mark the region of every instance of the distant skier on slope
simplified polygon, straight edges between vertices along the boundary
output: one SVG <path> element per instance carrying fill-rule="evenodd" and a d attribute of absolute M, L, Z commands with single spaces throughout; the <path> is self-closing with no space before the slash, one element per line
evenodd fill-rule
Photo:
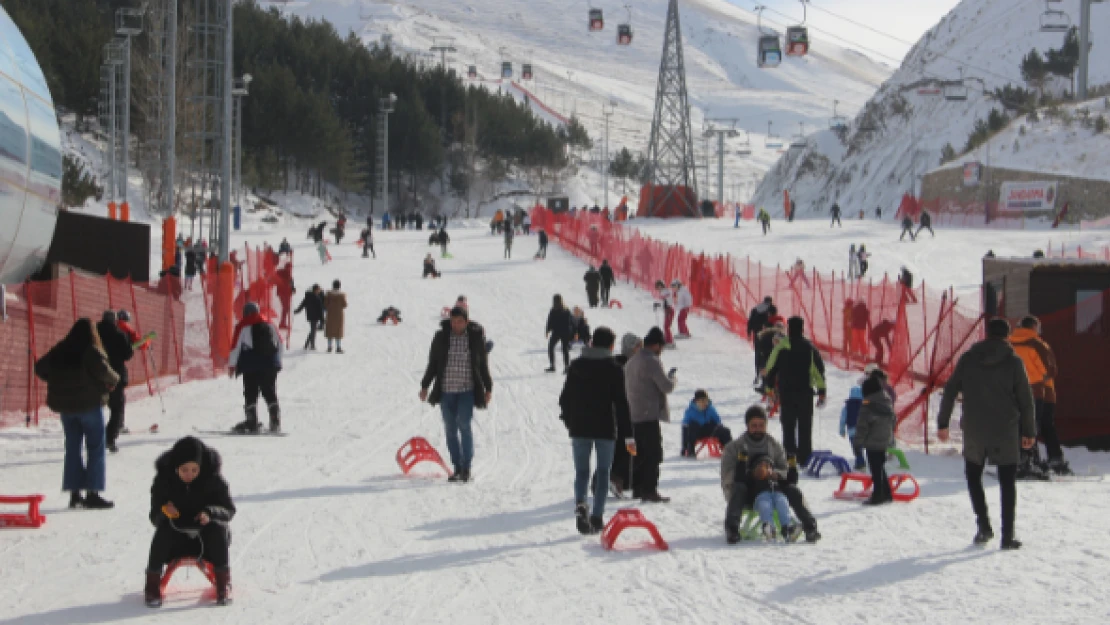
<path fill-rule="evenodd" d="M 831 213 L 832 219 L 829 227 L 836 225 L 842 227 L 841 218 L 841 208 L 838 203 L 834 203 L 831 208 Z"/>
<path fill-rule="evenodd" d="M 933 238 L 935 238 L 935 233 L 931 226 L 931 216 L 927 211 L 923 210 L 919 219 L 919 226 L 914 235 L 915 239 L 919 235 L 923 229 L 927 229 L 929 231 Z"/>
<path fill-rule="evenodd" d="M 758 220 L 762 227 L 763 234 L 766 235 L 770 232 L 771 228 L 771 219 L 769 214 L 766 209 L 761 207 L 758 216 Z"/>
<path fill-rule="evenodd" d="M 912 241 L 916 241 L 916 236 L 913 229 L 914 224 L 912 218 L 908 215 L 906 215 L 901 222 L 902 228 L 902 232 L 899 241 L 903 241 L 906 234 L 910 235 Z"/>

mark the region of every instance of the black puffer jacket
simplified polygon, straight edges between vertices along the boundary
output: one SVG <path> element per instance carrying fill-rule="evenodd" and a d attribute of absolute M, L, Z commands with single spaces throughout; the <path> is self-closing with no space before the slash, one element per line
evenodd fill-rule
<path fill-rule="evenodd" d="M 119 385 L 126 387 L 129 382 L 129 376 L 126 364 L 134 355 L 134 350 L 128 338 L 115 323 L 102 321 L 97 324 L 97 331 L 111 367 L 120 378 Z"/>
<path fill-rule="evenodd" d="M 576 324 L 574 323 L 572 313 L 565 308 L 552 308 L 549 314 L 546 327 L 546 331 L 559 338 L 563 338 L 569 341 L 573 338 L 576 330 Z"/>
<path fill-rule="evenodd" d="M 610 350 L 598 348 L 584 348 L 581 356 L 571 363 L 559 401 L 562 412 L 560 417 L 564 422 L 571 438 L 622 440 L 632 437 L 630 411 L 626 395 L 623 370 L 614 358 Z"/>
<path fill-rule="evenodd" d="M 485 336 L 483 326 L 470 320 L 466 329 L 472 376 L 475 408 L 486 409 L 485 393 L 492 392 L 493 383 L 489 370 Z M 427 401 L 433 406 L 438 404 L 442 396 L 450 345 L 451 324 L 449 319 L 441 322 L 441 328 L 434 337 L 431 345 L 427 367 L 421 383 L 423 389 L 432 388 Z"/>
<path fill-rule="evenodd" d="M 149 518 L 156 527 L 167 519 L 161 508 L 166 504 L 172 502 L 181 515 L 173 521 L 177 527 L 197 527 L 196 516 L 202 511 L 208 514 L 211 521 L 223 524 L 229 523 L 236 512 L 228 484 L 221 474 L 222 462 L 219 452 L 200 443 L 202 450 L 199 476 L 191 483 L 187 485 L 179 478 L 171 450 L 162 454 L 155 463 L 156 473 L 151 489 L 151 502 Z"/>

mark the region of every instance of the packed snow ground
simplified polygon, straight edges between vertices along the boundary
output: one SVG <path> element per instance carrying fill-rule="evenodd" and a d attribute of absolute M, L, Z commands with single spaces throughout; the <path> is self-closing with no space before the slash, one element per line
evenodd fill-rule
<path fill-rule="evenodd" d="M 641 506 L 671 544 L 671 551 L 604 552 L 596 537 L 580 537 L 574 529 L 570 448 L 556 402 L 564 377 L 545 373 L 544 324 L 552 294 L 563 293 L 571 303 L 583 303 L 583 264 L 552 246 L 547 262 L 532 261 L 536 237 L 518 237 L 512 260 L 502 260 L 502 242 L 483 228 L 453 230 L 452 260 L 436 260 L 445 276 L 438 281 L 420 280 L 420 260 L 427 251 L 427 232 L 377 232 L 377 260 L 363 260 L 352 242 L 331 249 L 336 261 L 321 267 L 303 236 L 306 224 L 242 236 L 255 244 L 288 236 L 298 253 L 297 288 L 341 279 L 349 298 L 344 356 L 300 350 L 306 325 L 299 317 L 278 386 L 287 438 L 203 437 L 220 451 L 238 509 L 231 549 L 235 604 L 210 613 L 211 592 L 197 573 L 178 572 L 161 611 L 142 606 L 142 573 L 152 530 L 146 516 L 155 456 L 193 429 L 228 428 L 241 417 L 241 384 L 225 378 L 172 388 L 165 393 L 165 415 L 154 398 L 132 403 L 120 454 L 109 456 L 108 497 L 118 504 L 113 511 L 68 511 L 61 485 L 63 439 L 57 422 L 48 418 L 41 430 L 0 430 L 0 493 L 46 492 L 48 522 L 42 529 L 0 531 L 0 625 L 60 625 L 116 622 L 195 623 L 198 618 L 249 624 L 398 623 L 931 623 L 1002 622 L 1105 623 L 1110 612 L 1101 595 L 1110 581 L 1110 552 L 1097 529 L 1110 510 L 1106 483 L 1020 484 L 1018 529 L 1027 546 L 1016 554 L 970 547 L 974 527 L 958 457 L 909 454 L 923 493 L 918 501 L 871 510 L 830 498 L 835 478 L 800 482 L 825 536 L 817 546 L 724 545 L 718 463 L 678 458 L 681 414 L 696 388 L 706 388 L 734 434 L 743 431 L 741 412 L 754 401 L 751 352 L 743 341 L 699 317 L 690 320 L 694 338 L 664 356 L 665 366 L 678 368 L 679 388 L 671 397 L 673 423 L 665 426 L 661 492 L 674 498 L 670 504 Z M 392 455 L 411 436 L 426 436 L 445 453 L 438 410 L 418 402 L 419 381 L 441 308 L 466 293 L 474 316 L 496 343 L 490 359 L 494 385 L 492 407 L 476 415 L 475 483 L 449 486 L 442 478 L 401 477 Z M 588 311 L 590 323 L 643 334 L 656 321 L 648 297 L 622 284 L 614 292 L 624 310 Z M 815 433 L 818 446 L 849 454 L 848 444 L 835 434 L 840 408 L 855 375 L 831 372 L 829 407 L 819 412 Z M 1110 470 L 1107 456 L 1068 450 L 1074 468 Z M 384 328 L 373 321 L 390 304 L 402 309 L 404 324 Z M 980 252 L 953 246 L 948 252 L 971 264 Z M 988 479 L 988 498 L 997 524 L 999 491 Z M 813 235 L 809 247 L 836 247 Z M 641 536 L 629 535 L 622 546 L 633 548 Z M 157 422 L 160 434 L 142 433 Z"/>

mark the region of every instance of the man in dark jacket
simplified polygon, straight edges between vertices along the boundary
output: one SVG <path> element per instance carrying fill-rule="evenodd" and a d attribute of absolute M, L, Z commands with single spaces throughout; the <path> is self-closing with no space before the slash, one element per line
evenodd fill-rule
<path fill-rule="evenodd" d="M 515 234 L 515 230 L 511 225 L 504 229 L 504 258 L 511 259 L 511 250 Z"/>
<path fill-rule="evenodd" d="M 441 327 L 432 340 L 427 367 L 421 383 L 420 401 L 428 401 L 432 406 L 440 405 L 450 457 L 455 469 L 447 481 L 467 483 L 471 478 L 471 465 L 474 452 L 471 425 L 474 408 L 485 409 L 491 400 L 493 383 L 489 370 L 484 330 L 480 324 L 469 321 L 466 309 L 456 306 L 451 310 L 449 319 L 442 322 Z"/>
<path fill-rule="evenodd" d="M 841 208 L 838 203 L 834 203 L 831 208 L 832 222 L 831 220 L 830 228 L 833 225 L 842 226 L 841 219 Z"/>
<path fill-rule="evenodd" d="M 771 297 L 767 295 L 762 302 L 752 309 L 749 315 L 747 326 L 747 332 L 749 339 L 752 343 L 755 352 L 755 377 L 752 384 L 758 384 L 760 379 L 760 371 L 763 366 L 763 361 L 760 360 L 758 350 L 755 349 L 758 335 L 768 325 L 769 311 L 772 305 L 773 301 Z"/>
<path fill-rule="evenodd" d="M 902 241 L 907 233 L 911 236 L 911 241 L 916 241 L 916 236 L 913 229 L 913 219 L 907 215 L 902 219 L 902 232 L 899 240 Z"/>
<path fill-rule="evenodd" d="M 128 370 L 125 363 L 135 355 L 130 340 L 118 327 L 117 314 L 113 311 L 104 311 L 101 322 L 97 323 L 97 331 L 99 335 L 110 365 L 121 380 L 110 393 L 108 404 L 110 416 L 106 429 L 106 449 L 114 454 L 118 452 L 116 441 L 123 426 L 126 400 L 125 391 L 129 381 Z"/>
<path fill-rule="evenodd" d="M 546 259 L 546 254 L 549 241 L 545 230 L 541 229 L 538 234 L 539 249 L 535 257 L 537 259 Z"/>
<path fill-rule="evenodd" d="M 599 301 L 599 293 L 602 279 L 600 273 L 591 265 L 584 276 L 584 281 L 586 284 L 586 291 L 588 299 L 589 308 L 596 308 Z"/>
<path fill-rule="evenodd" d="M 571 364 L 559 401 L 562 412 L 561 417 L 571 437 L 575 468 L 574 488 L 576 504 L 575 512 L 577 528 L 581 534 L 598 533 L 605 527 L 603 517 L 612 463 L 616 444 L 624 444 L 630 453 L 635 453 L 635 441 L 633 437 L 623 371 L 613 357 L 615 334 L 608 328 L 603 326 L 594 331 L 592 347 L 584 348 L 581 356 Z M 586 502 L 588 484 L 590 480 L 590 457 L 593 450 L 597 455 L 597 467 L 592 512 L 588 508 Z"/>
<path fill-rule="evenodd" d="M 1031 449 L 1036 440 L 1034 399 L 1024 364 L 1007 340 L 1010 334 L 1010 325 L 1004 318 L 994 318 L 987 325 L 987 339 L 976 344 L 960 357 L 954 372 L 946 385 L 938 416 L 938 438 L 942 441 L 949 441 L 949 425 L 957 396 L 963 394 L 963 416 L 960 423 L 963 433 L 963 453 L 968 490 L 977 519 L 978 531 L 974 538 L 974 544 L 984 544 L 994 537 L 982 482 L 983 466 L 988 462 L 998 466 L 1002 512 L 1002 550 L 1019 549 L 1022 543 L 1014 538 L 1017 466 L 1021 449 Z"/>
<path fill-rule="evenodd" d="M 548 348 L 549 362 L 549 368 L 545 371 L 551 373 L 555 371 L 555 346 L 561 343 L 565 371 L 569 369 L 569 356 L 570 346 L 577 328 L 570 311 L 565 306 L 560 295 L 555 295 L 553 306 L 549 313 L 545 330 L 545 335 L 549 340 Z"/>
<path fill-rule="evenodd" d="M 268 319 L 261 314 L 258 305 L 252 302 L 245 305 L 242 319 L 235 328 L 232 342 L 233 348 L 229 356 L 229 377 L 243 376 L 246 419 L 235 426 L 232 432 L 242 434 L 257 434 L 260 430 L 256 405 L 260 393 L 268 405 L 270 433 L 279 433 L 281 428 L 280 409 L 276 392 L 276 378 L 282 367 L 282 346 L 277 329 Z"/>
<path fill-rule="evenodd" d="M 775 388 L 780 402 L 783 443 L 788 456 L 788 479 L 792 484 L 797 483 L 797 464 L 807 465 L 812 449 L 812 427 L 814 410 L 813 395 L 817 387 L 818 407 L 825 405 L 826 397 L 824 364 L 819 352 L 804 336 L 804 320 L 800 317 L 791 317 L 787 324 L 787 336 L 778 343 L 767 362 L 764 377 L 768 387 Z"/>
<path fill-rule="evenodd" d="M 601 279 L 600 290 L 601 302 L 604 307 L 609 307 L 610 292 L 611 288 L 616 282 L 615 276 L 612 268 L 607 259 L 602 261 L 602 264 L 598 272 Z"/>
<path fill-rule="evenodd" d="M 299 314 L 304 310 L 309 324 L 310 330 L 306 340 L 304 349 L 316 350 L 315 339 L 317 330 L 322 328 L 325 322 L 324 303 L 324 294 L 321 288 L 318 284 L 314 284 L 311 290 L 305 294 L 301 303 L 295 311 L 295 314 Z"/>
<path fill-rule="evenodd" d="M 923 210 L 919 219 L 919 226 L 914 236 L 915 238 L 920 234 L 923 229 L 927 229 L 935 239 L 935 233 L 931 227 L 931 217 L 929 213 Z"/>

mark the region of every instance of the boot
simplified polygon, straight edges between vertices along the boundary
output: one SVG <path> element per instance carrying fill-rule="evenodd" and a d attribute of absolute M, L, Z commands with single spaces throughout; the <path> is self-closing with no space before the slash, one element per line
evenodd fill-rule
<path fill-rule="evenodd" d="M 215 569 L 216 603 L 220 606 L 226 606 L 232 604 L 232 599 L 230 595 L 231 589 L 230 568 Z"/>
<path fill-rule="evenodd" d="M 245 406 L 245 411 L 246 419 L 233 427 L 233 433 L 242 434 L 258 434 L 260 427 L 257 415 L 257 409 L 256 405 Z"/>
<path fill-rule="evenodd" d="M 146 573 L 146 580 L 144 590 L 144 600 L 147 607 L 155 608 L 163 606 L 163 598 L 161 592 L 161 584 L 162 570 L 153 571 L 149 570 Z"/>
<path fill-rule="evenodd" d="M 989 525 L 980 525 L 977 533 L 973 538 L 973 544 L 978 545 L 983 545 L 990 542 L 994 537 L 993 531 Z"/>
<path fill-rule="evenodd" d="M 280 409 L 279 405 L 276 403 L 268 406 L 269 414 L 269 431 L 272 433 L 281 433 L 281 426 Z"/>
<path fill-rule="evenodd" d="M 96 492 L 90 491 L 85 499 L 84 507 L 88 509 L 97 509 L 102 510 L 114 508 L 114 503 L 104 499 Z"/>
<path fill-rule="evenodd" d="M 605 525 L 603 518 L 599 516 L 590 516 L 589 520 L 590 532 L 592 534 L 599 534 L 603 532 Z"/>
<path fill-rule="evenodd" d="M 726 522 L 725 526 L 726 534 L 726 540 L 727 544 L 733 545 L 738 543 L 742 540 L 739 531 L 739 522 L 731 519 Z"/>
<path fill-rule="evenodd" d="M 70 509 L 75 509 L 84 507 L 85 500 L 81 495 L 80 491 L 71 491 L 69 506 Z"/>
<path fill-rule="evenodd" d="M 586 503 L 582 502 L 576 503 L 575 514 L 576 526 L 579 533 L 583 535 L 588 535 L 590 532 L 590 525 L 588 517 L 588 509 Z"/>

